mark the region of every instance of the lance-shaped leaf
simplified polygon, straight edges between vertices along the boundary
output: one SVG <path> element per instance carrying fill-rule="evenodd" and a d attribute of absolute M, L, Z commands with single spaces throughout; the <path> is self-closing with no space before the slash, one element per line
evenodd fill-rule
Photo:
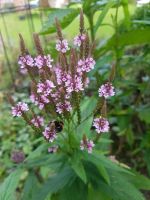
<path fill-rule="evenodd" d="M 15 191 L 19 182 L 20 177 L 22 172 L 22 169 L 17 169 L 17 170 L 11 173 L 4 181 L 2 185 L 0 185 L 0 200 L 13 200 L 17 199 L 15 197 Z"/>

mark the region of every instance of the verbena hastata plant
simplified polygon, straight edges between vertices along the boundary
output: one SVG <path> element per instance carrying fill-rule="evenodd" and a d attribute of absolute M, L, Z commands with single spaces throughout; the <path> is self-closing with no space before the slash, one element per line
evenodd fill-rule
<path fill-rule="evenodd" d="M 143 195 L 136 189 L 135 179 L 133 175 L 129 170 L 119 166 L 104 156 L 99 144 L 100 135 L 109 132 L 110 127 L 108 119 L 106 115 L 106 99 L 116 95 L 112 83 L 114 78 L 115 68 L 115 64 L 112 68 L 109 79 L 103 84 L 102 84 L 97 92 L 97 103 L 92 102 L 95 106 L 89 114 L 90 107 L 83 111 L 82 108 L 86 99 L 85 91 L 89 88 L 90 81 L 88 78 L 88 73 L 93 70 L 96 62 L 92 54 L 94 46 L 90 44 L 90 40 L 87 32 L 84 27 L 83 14 L 81 10 L 80 17 L 80 33 L 74 38 L 73 42 L 69 44 L 67 40 L 63 38 L 60 25 L 56 18 L 56 26 L 58 39 L 56 43 L 56 48 L 58 56 L 55 61 L 50 54 L 45 54 L 41 46 L 38 35 L 34 34 L 34 40 L 38 55 L 34 57 L 30 55 L 25 46 L 22 36 L 20 35 L 21 54 L 18 62 L 22 73 L 29 75 L 32 81 L 31 88 L 31 94 L 30 98 L 33 105 L 28 106 L 25 102 L 18 102 L 16 105 L 12 100 L 12 115 L 15 117 L 22 117 L 35 131 L 35 133 L 43 138 L 42 142 L 38 148 L 25 159 L 24 163 L 20 166 L 28 170 L 28 176 L 23 195 L 23 199 L 31 199 L 31 194 L 33 199 L 43 200 L 47 198 L 65 200 L 84 200 L 88 199 L 94 200 L 98 199 L 107 200 L 140 200 L 144 199 Z M 26 188 L 30 181 L 30 176 L 35 177 L 36 183 L 36 189 L 31 191 L 32 186 Z M 44 166 L 50 169 L 47 177 L 43 176 L 40 171 Z"/>
<path fill-rule="evenodd" d="M 90 45 L 89 37 L 87 32 L 84 28 L 83 16 L 81 12 L 80 19 L 80 33 L 74 39 L 72 47 L 70 47 L 67 40 L 63 38 L 63 37 L 59 23 L 56 18 L 56 24 L 58 39 L 56 43 L 56 49 L 58 53 L 58 58 L 54 61 L 50 54 L 45 54 L 41 46 L 38 35 L 34 35 L 35 43 L 38 55 L 36 57 L 32 57 L 26 49 L 22 36 L 20 41 L 22 54 L 20 55 L 18 63 L 20 66 L 20 71 L 24 74 L 28 73 L 32 81 L 32 90 L 30 98 L 32 102 L 41 112 L 39 116 L 33 111 L 35 110 L 29 108 L 27 104 L 23 102 L 19 102 L 14 106 L 12 108 L 12 115 L 15 117 L 23 117 L 28 124 L 37 132 L 41 134 L 49 143 L 53 143 L 60 136 L 64 125 L 67 129 L 65 137 L 71 137 L 70 135 L 74 134 L 70 128 L 70 126 L 76 126 L 82 123 L 80 105 L 81 100 L 84 99 L 85 91 L 88 87 L 90 82 L 87 75 L 94 67 L 96 62 L 95 61 L 92 54 L 92 45 Z M 101 113 L 99 109 L 98 116 L 93 121 L 93 126 L 98 134 L 109 132 L 109 123 L 106 117 L 106 99 L 115 95 L 114 88 L 110 82 L 107 82 L 99 88 L 99 97 L 103 98 Z M 86 134 L 81 133 L 80 150 L 87 150 L 90 154 L 95 145 L 93 141 L 86 136 Z M 34 75 L 35 70 L 38 74 L 37 79 Z M 75 116 L 77 113 L 77 120 L 75 120 Z"/>

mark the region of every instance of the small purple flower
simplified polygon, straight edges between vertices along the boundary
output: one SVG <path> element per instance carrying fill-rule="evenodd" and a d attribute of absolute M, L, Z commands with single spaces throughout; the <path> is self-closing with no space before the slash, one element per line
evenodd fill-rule
<path fill-rule="evenodd" d="M 56 136 L 57 137 L 55 128 L 50 126 L 47 126 L 44 131 L 43 134 L 43 135 L 49 142 L 53 142 L 54 140 L 55 138 L 56 140 Z"/>
<path fill-rule="evenodd" d="M 115 94 L 114 88 L 111 83 L 108 82 L 104 84 L 99 88 L 99 96 L 102 97 L 102 96 L 106 98 L 116 95 Z"/>
<path fill-rule="evenodd" d="M 68 41 L 64 39 L 65 40 L 60 41 L 62 40 L 58 40 L 56 44 L 56 50 L 60 52 L 65 53 L 70 49 L 68 46 Z"/>
<path fill-rule="evenodd" d="M 93 148 L 95 145 L 92 140 L 84 139 L 83 138 L 80 142 L 80 149 L 82 150 L 87 149 L 88 153 L 92 153 Z"/>
<path fill-rule="evenodd" d="M 34 126 L 38 128 L 44 125 L 44 121 L 43 117 L 39 116 L 35 117 L 31 120 L 31 122 Z"/>
<path fill-rule="evenodd" d="M 72 107 L 69 101 L 66 101 L 63 103 L 60 102 L 56 104 L 56 113 L 57 111 L 60 115 L 61 114 L 67 111 L 70 112 L 72 109 Z"/>
<path fill-rule="evenodd" d="M 82 72 L 88 72 L 92 70 L 92 68 L 93 70 L 95 65 L 95 61 L 92 57 L 88 57 L 88 58 L 81 60 L 81 58 L 78 62 L 78 66 L 77 70 L 79 73 Z"/>
<path fill-rule="evenodd" d="M 28 105 L 27 104 L 22 102 L 18 102 L 16 106 L 14 107 L 12 107 L 12 114 L 15 118 L 15 116 L 19 117 L 22 116 L 23 113 L 29 110 Z"/>
<path fill-rule="evenodd" d="M 79 35 L 74 38 L 74 45 L 80 47 L 82 42 L 85 41 L 86 37 L 86 35 L 84 34 L 80 35 Z"/>
<path fill-rule="evenodd" d="M 43 96 L 48 96 L 52 91 L 54 87 L 55 89 L 54 83 L 52 81 L 48 80 L 47 80 L 43 83 L 41 82 L 37 84 L 37 93 L 41 93 L 45 95 Z"/>
<path fill-rule="evenodd" d="M 109 130 L 109 123 L 107 119 L 105 118 L 99 117 L 101 118 L 97 118 L 95 120 L 94 118 L 93 125 L 96 129 L 97 133 L 102 133 L 100 132 L 104 133 L 102 132 L 108 132 Z"/>

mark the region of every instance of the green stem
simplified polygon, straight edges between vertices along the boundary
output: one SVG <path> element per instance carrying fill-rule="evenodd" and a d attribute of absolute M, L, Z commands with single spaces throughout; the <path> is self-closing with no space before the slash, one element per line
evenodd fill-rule
<path fill-rule="evenodd" d="M 81 116 L 80 103 L 80 97 L 77 93 L 76 95 L 77 99 L 76 104 L 77 110 L 78 124 L 78 126 L 81 122 Z"/>

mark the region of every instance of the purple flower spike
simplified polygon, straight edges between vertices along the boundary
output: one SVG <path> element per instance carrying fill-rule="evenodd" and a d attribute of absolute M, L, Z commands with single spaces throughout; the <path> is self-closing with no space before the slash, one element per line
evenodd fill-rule
<path fill-rule="evenodd" d="M 38 83 L 37 88 L 37 93 L 41 93 L 45 95 L 43 96 L 48 96 L 55 87 L 52 81 L 48 80 L 47 79 L 44 83 L 40 83 L 42 82 Z"/>
<path fill-rule="evenodd" d="M 32 93 L 30 97 L 32 103 L 33 103 L 38 106 L 41 111 L 44 107 L 45 105 L 46 104 L 50 102 L 48 98 L 47 97 L 43 95 L 41 96 L 37 96 L 36 94 Z"/>
<path fill-rule="evenodd" d="M 43 117 L 37 116 L 38 117 L 34 117 L 31 121 L 31 122 L 34 126 L 38 128 L 44 125 L 44 121 Z"/>
<path fill-rule="evenodd" d="M 60 114 L 64 113 L 66 111 L 70 112 L 72 109 L 72 107 L 69 101 L 66 101 L 63 103 L 60 102 L 56 104 L 56 112 L 58 112 Z"/>
<path fill-rule="evenodd" d="M 56 132 L 56 131 L 53 127 L 47 126 L 44 131 L 43 134 L 43 135 L 49 142 L 53 142 L 56 138 L 57 137 Z"/>
<path fill-rule="evenodd" d="M 14 107 L 12 107 L 12 114 L 15 118 L 15 116 L 19 117 L 22 116 L 23 113 L 29 110 L 28 105 L 27 104 L 22 102 L 18 102 L 18 104 Z"/>
<path fill-rule="evenodd" d="M 101 118 L 98 118 L 94 119 L 93 125 L 96 129 L 97 133 L 102 133 L 100 132 L 104 133 L 102 132 L 108 132 L 109 130 L 109 123 L 107 119 L 105 118 L 99 117 Z"/>
<path fill-rule="evenodd" d="M 65 40 L 60 41 L 62 40 L 58 40 L 56 44 L 56 50 L 60 52 L 65 53 L 70 49 L 68 46 L 68 41 L 64 39 Z"/>
<path fill-rule="evenodd" d="M 99 89 L 99 96 L 102 97 L 102 96 L 106 98 L 116 95 L 115 94 L 114 88 L 111 83 L 108 82 L 108 83 L 102 85 Z"/>

